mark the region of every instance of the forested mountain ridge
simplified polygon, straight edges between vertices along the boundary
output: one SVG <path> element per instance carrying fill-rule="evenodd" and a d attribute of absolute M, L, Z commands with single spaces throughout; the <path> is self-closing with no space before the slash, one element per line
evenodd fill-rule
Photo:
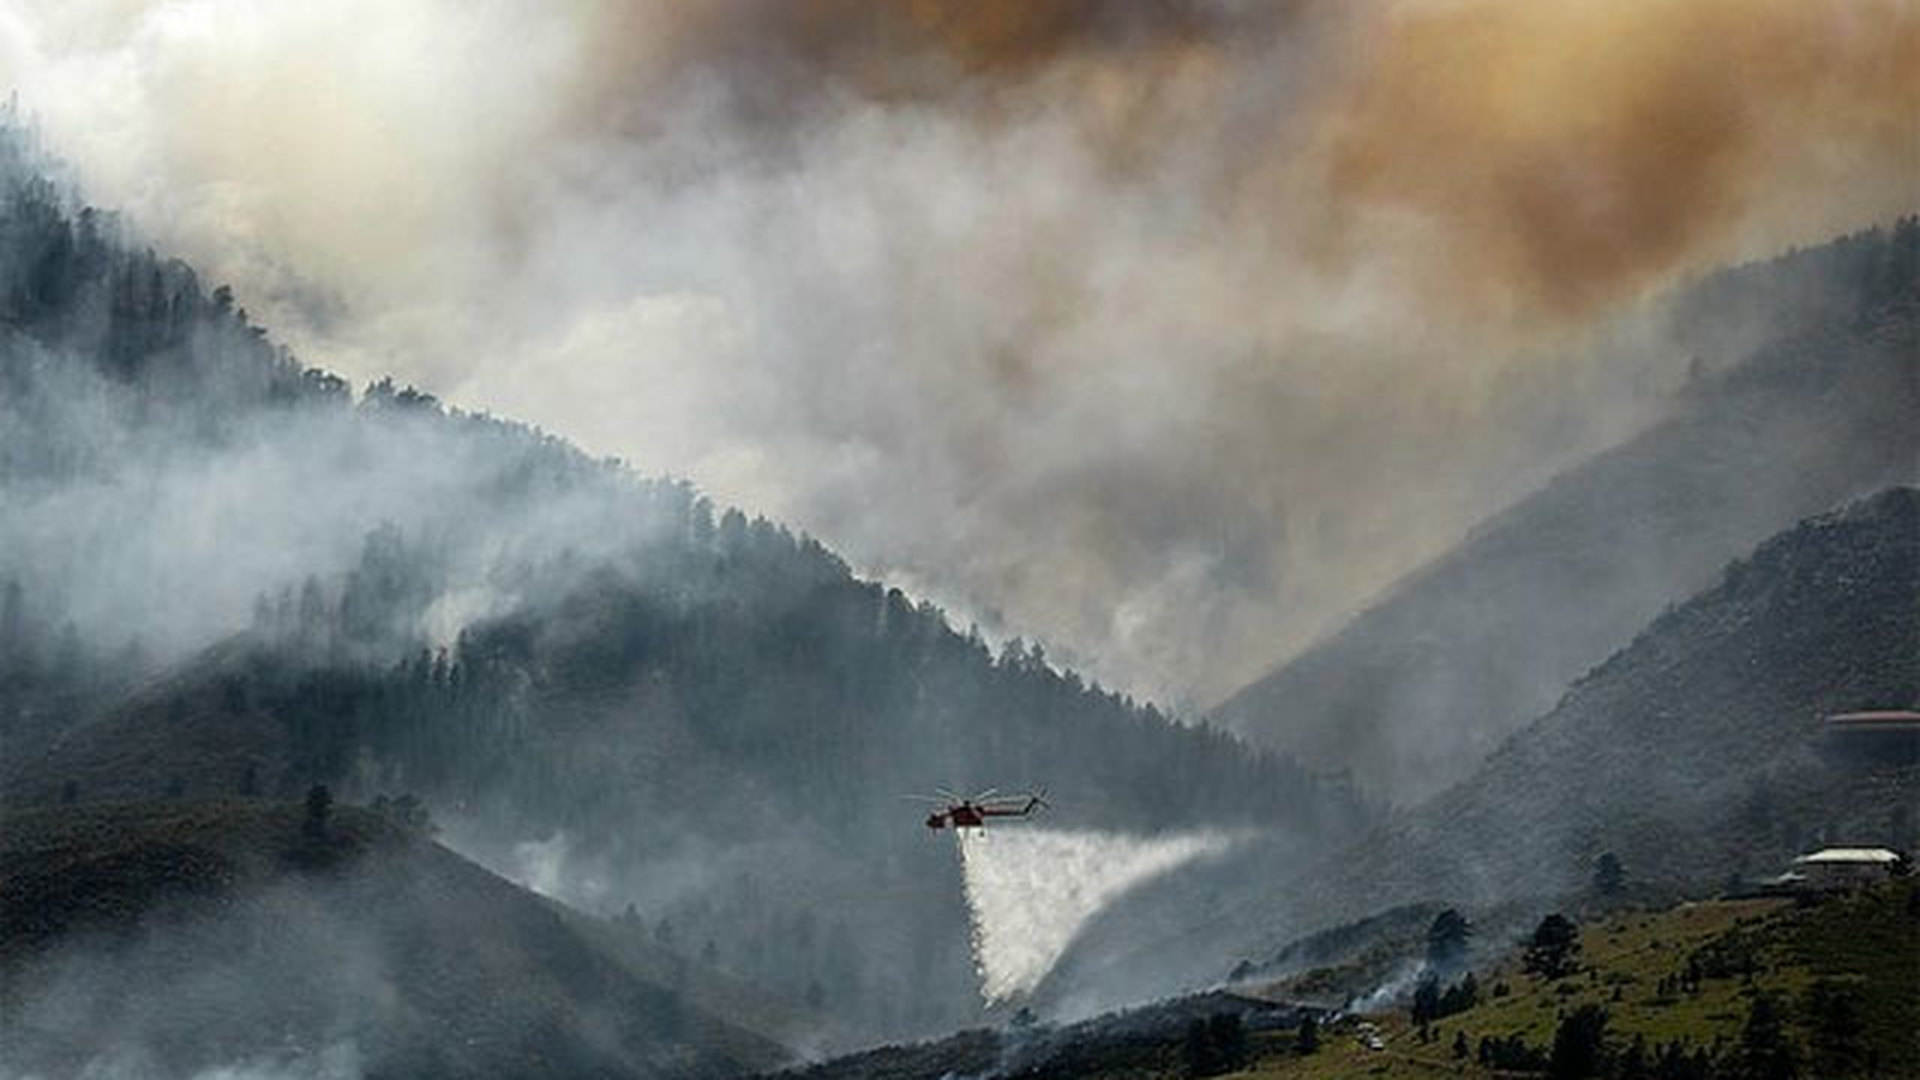
<path fill-rule="evenodd" d="M 1668 419 L 1570 471 L 1480 526 L 1457 548 L 1398 584 L 1336 633 L 1237 693 L 1212 713 L 1227 728 L 1324 768 L 1348 768 L 1371 793 L 1409 805 L 1463 777 L 1508 733 L 1551 707 L 1568 682 L 1613 651 L 1667 605 L 1705 586 L 1724 562 L 1796 520 L 1885 486 L 1920 479 L 1920 269 L 1920 218 L 1705 277 L 1671 301 L 1666 347 L 1691 358 L 1696 373 Z"/>
<path fill-rule="evenodd" d="M 975 1015 L 979 1007 L 952 850 L 928 839 L 899 794 L 945 786 L 1048 785 L 1064 821 L 1148 829 L 1208 823 L 1255 824 L 1307 849 L 1370 815 L 1348 787 L 1060 672 L 1017 640 L 994 652 L 932 608 L 855 575 L 818 542 L 713 506 L 687 483 L 648 480 L 523 426 L 445 409 L 429 396 L 382 382 L 356 398 L 339 378 L 301 365 L 184 265 L 132 245 L 123 228 L 52 180 L 29 134 L 12 121 L 0 127 L 0 738 L 0 812 L 101 801 L 289 796 L 323 780 L 346 802 L 406 791 L 426 800 L 456 847 L 569 901 L 611 914 L 628 908 L 664 942 L 781 991 L 825 1000 L 852 1032 L 932 1031 Z"/>

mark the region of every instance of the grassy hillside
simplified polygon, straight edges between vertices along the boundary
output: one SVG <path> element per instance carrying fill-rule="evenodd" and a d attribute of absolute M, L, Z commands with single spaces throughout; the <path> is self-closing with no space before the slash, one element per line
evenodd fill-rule
<path fill-rule="evenodd" d="M 1556 1075 L 1624 1080 L 1731 1080 L 1752 1075 L 1745 1060 L 1756 1041 L 1749 1024 L 1758 999 L 1781 1018 L 1781 1041 L 1796 1067 L 1788 1076 L 1819 1080 L 1903 1080 L 1920 1075 L 1920 888 L 1910 879 L 1810 906 L 1787 900 L 1715 900 L 1655 909 L 1617 907 L 1579 927 L 1578 970 L 1555 981 L 1525 971 L 1522 949 L 1510 938 L 1484 951 L 1477 1004 L 1419 1027 L 1404 1001 L 1332 1016 L 1316 1012 L 1317 1048 L 1302 1049 L 1299 1011 L 1260 1002 L 1309 996 L 1322 971 L 1234 995 L 1218 992 L 1177 999 L 1071 1025 L 982 1029 L 935 1043 L 875 1050 L 794 1071 L 802 1080 L 887 1080 L 961 1074 L 997 1078 L 1175 1080 L 1210 1075 L 1289 1080 L 1412 1080 L 1446 1076 L 1493 1078 L 1549 1075 L 1561 1021 L 1586 1005 L 1606 1010 L 1600 1067 Z M 1504 1045 L 1504 1055 L 1480 1052 L 1482 1041 Z M 1663 1054 L 1680 1068 L 1706 1071 L 1660 1071 Z M 1633 1068 L 1635 1042 L 1645 1067 Z"/>
<path fill-rule="evenodd" d="M 172 803 L 76 806 L 12 815 L 0 844 L 0 1069 L 57 1077 L 112 1065 L 163 1077 L 241 1063 L 345 1055 L 375 1077 L 663 1077 L 732 1076 L 783 1060 L 782 1048 L 739 1024 L 787 1019 L 755 995 L 531 894 L 364 810 L 338 808 L 317 833 L 300 806 L 262 801 L 184 801 Z"/>
<path fill-rule="evenodd" d="M 1550 708 L 1568 683 L 1623 645 L 1664 607 L 1707 586 L 1724 562 L 1798 519 L 1891 484 L 1913 483 L 1920 472 L 1920 323 L 1920 222 L 1908 218 L 1897 225 L 1711 278 L 1676 302 L 1674 349 L 1687 351 L 1702 372 L 1665 421 L 1565 474 L 1476 529 L 1458 548 L 1396 586 L 1344 628 L 1227 700 L 1214 714 L 1227 727 L 1319 766 L 1348 768 L 1373 793 L 1409 805 L 1465 777 L 1500 740 Z"/>
<path fill-rule="evenodd" d="M 1605 1042 L 1612 1065 L 1593 1076 L 1655 1077 L 1658 1066 L 1623 1073 L 1620 1062 L 1638 1038 L 1651 1062 L 1671 1043 L 1684 1046 L 1689 1059 L 1705 1050 L 1710 1078 L 1750 1076 L 1739 1059 L 1756 998 L 1776 1005 L 1799 1077 L 1836 1080 L 1853 1077 L 1895 1080 L 1920 1076 L 1920 893 L 1909 880 L 1806 908 L 1787 900 L 1707 901 L 1654 912 L 1622 911 L 1581 927 L 1580 971 L 1555 982 L 1523 972 L 1518 949 L 1477 976 L 1483 998 L 1474 1008 L 1433 1021 L 1424 1040 L 1405 1006 L 1363 1018 L 1375 1024 L 1384 1048 L 1371 1050 L 1362 1040 L 1358 1016 L 1330 1026 L 1316 1055 L 1292 1053 L 1285 1033 L 1272 1036 L 1256 1066 L 1235 1075 L 1293 1080 L 1515 1076 L 1546 1071 L 1497 1067 L 1480 1059 L 1481 1040 L 1515 1040 L 1549 1057 L 1560 1021 L 1586 1004 L 1606 1010 Z M 1455 1057 L 1454 1042 L 1463 1034 L 1469 1053 Z"/>

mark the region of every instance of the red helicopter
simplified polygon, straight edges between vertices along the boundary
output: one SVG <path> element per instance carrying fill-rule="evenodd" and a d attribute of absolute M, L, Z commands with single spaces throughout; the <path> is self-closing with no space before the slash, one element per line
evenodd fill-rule
<path fill-rule="evenodd" d="M 906 796 L 912 799 L 929 802 L 944 807 L 928 815 L 925 824 L 930 830 L 976 828 L 984 828 L 989 817 L 1025 817 L 1048 805 L 1042 792 L 1017 796 L 998 796 L 995 789 L 989 789 L 970 798 L 963 798 L 943 789 L 939 789 L 939 796 Z"/>

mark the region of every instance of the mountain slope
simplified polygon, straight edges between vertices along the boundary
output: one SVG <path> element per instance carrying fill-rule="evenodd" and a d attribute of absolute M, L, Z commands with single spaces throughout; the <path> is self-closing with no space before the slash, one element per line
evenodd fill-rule
<path fill-rule="evenodd" d="M 735 1024 L 751 1011 L 749 997 L 720 998 L 705 978 L 646 950 L 608 948 L 584 918 L 500 879 L 363 811 L 341 810 L 312 836 L 299 807 L 258 802 L 196 802 L 50 810 L 10 817 L 0 851 L 0 1068 L 50 1076 L 112 1066 L 142 1075 L 186 1075 L 243 1062 L 347 1061 L 373 1076 L 443 1077 L 520 1076 L 690 1077 L 735 1075 L 784 1060 L 783 1049 Z M 733 1015 L 726 1020 L 691 1003 L 698 998 Z"/>
<path fill-rule="evenodd" d="M 1716 883 L 1732 872 L 1757 872 L 1782 864 L 1809 842 L 1885 836 L 1915 776 L 1911 767 L 1875 767 L 1823 753 L 1822 716 L 1865 706 L 1913 707 L 1920 695 L 1920 490 L 1901 487 L 1803 523 L 1732 565 L 1716 587 L 1653 622 L 1631 645 L 1575 684 L 1557 708 L 1498 750 L 1474 777 L 1402 821 L 1394 841 L 1422 882 L 1466 899 L 1493 895 L 1519 869 L 1542 889 L 1583 883 L 1594 855 L 1612 849 L 1645 879 Z M 1764 826 L 1753 820 L 1757 799 L 1774 804 Z"/>
<path fill-rule="evenodd" d="M 1675 347 L 1691 350 L 1703 371 L 1669 419 L 1573 470 L 1478 528 L 1459 548 L 1392 589 L 1337 633 L 1229 698 L 1213 716 L 1230 729 L 1323 767 L 1348 768 L 1374 793 L 1408 805 L 1463 777 L 1504 736 L 1547 709 L 1570 680 L 1619 646 L 1666 605 L 1704 586 L 1724 561 L 1805 515 L 1920 473 L 1920 277 L 1920 222 L 1908 218 L 1889 231 L 1875 231 L 1708 279 L 1675 303 Z"/>
<path fill-rule="evenodd" d="M 48 164 L 0 118 L 0 815 L 61 802 L 294 795 L 323 780 L 351 803 L 407 792 L 424 799 L 462 853 L 589 911 L 633 914 L 663 940 L 789 997 L 813 999 L 869 1036 L 945 1029 L 981 1011 L 955 857 L 899 796 L 941 787 L 1051 787 L 1061 823 L 1141 828 L 1255 824 L 1303 848 L 1370 815 L 1349 788 L 1061 672 L 1019 640 L 996 649 L 896 590 L 859 579 L 819 542 L 714 506 L 686 483 L 646 479 L 521 425 L 447 409 L 423 393 L 379 382 L 361 394 L 277 348 L 223 289 L 205 290 L 190 268 L 141 248 L 123 227 L 43 176 Z"/>
<path fill-rule="evenodd" d="M 1920 489 L 1898 488 L 1798 524 L 1730 566 L 1715 586 L 1654 620 L 1633 642 L 1574 684 L 1555 708 L 1507 740 L 1469 779 L 1355 840 L 1333 856 L 1303 864 L 1251 853 L 1243 866 L 1160 887 L 1161 896 L 1216 897 L 1189 907 L 1181 930 L 1127 957 L 1127 942 L 1141 940 L 1128 906 L 1168 904 L 1151 890 L 1109 914 L 1106 925 L 1127 930 L 1112 937 L 1097 924 L 1046 992 L 1063 1001 L 1105 985 L 1158 983 L 1165 991 L 1218 980 L 1241 959 L 1260 961 L 1302 935 L 1400 904 L 1427 902 L 1478 910 L 1524 897 L 1548 900 L 1584 888 L 1598 853 L 1614 851 L 1637 881 L 1693 894 L 1718 887 L 1731 875 L 1776 873 L 1794 854 L 1821 843 L 1920 845 L 1912 808 L 1920 771 L 1912 761 L 1835 754 L 1821 727 L 1822 716 L 1863 707 L 1911 707 L 1920 701 Z"/>

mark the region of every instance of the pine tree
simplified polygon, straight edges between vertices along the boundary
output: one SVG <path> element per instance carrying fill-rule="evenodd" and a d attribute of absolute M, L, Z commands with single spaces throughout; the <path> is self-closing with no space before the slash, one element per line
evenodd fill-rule
<path fill-rule="evenodd" d="M 1320 1046 L 1320 1026 L 1317 1017 L 1310 1013 L 1302 1017 L 1297 1030 L 1294 1045 L 1295 1052 L 1300 1055 L 1310 1055 L 1316 1053 Z"/>
<path fill-rule="evenodd" d="M 1456 909 L 1449 908 L 1438 913 L 1427 931 L 1427 964 L 1438 974 L 1445 975 L 1459 965 L 1465 958 L 1473 928 L 1470 922 Z"/>
<path fill-rule="evenodd" d="M 1609 851 L 1599 856 L 1595 863 L 1593 878 L 1594 889 L 1603 896 L 1616 896 L 1624 889 L 1626 878 L 1625 870 L 1620 860 L 1613 852 Z"/>
<path fill-rule="evenodd" d="M 1581 1006 L 1562 1020 L 1556 1030 L 1549 1060 L 1550 1076 L 1555 1080 L 1584 1080 L 1602 1075 L 1605 1064 L 1605 1030 L 1609 1019 L 1606 1009 L 1590 1003 Z"/>
<path fill-rule="evenodd" d="M 1573 922 L 1560 913 L 1553 913 L 1545 917 L 1537 927 L 1523 956 L 1523 968 L 1527 973 L 1540 975 L 1550 981 L 1562 978 L 1578 969 L 1577 955 L 1580 950 L 1577 928 Z"/>
<path fill-rule="evenodd" d="M 1820 979 L 1807 990 L 1804 1009 L 1812 1058 L 1820 1076 L 1834 1078 L 1858 1075 L 1865 1068 L 1866 1049 L 1862 1041 L 1863 1029 L 1858 991 L 1853 987 L 1827 979 Z"/>
<path fill-rule="evenodd" d="M 1747 1080 L 1796 1080 L 1799 1075 L 1798 1056 L 1786 1034 L 1784 1020 L 1779 1004 L 1771 995 L 1762 993 L 1754 998 L 1734 1056 L 1739 1075 Z"/>
<path fill-rule="evenodd" d="M 1441 993 L 1436 979 L 1429 977 L 1420 982 L 1413 997 L 1411 1008 L 1411 1018 L 1413 1023 L 1423 1026 L 1429 1023 L 1438 1016 Z"/>

